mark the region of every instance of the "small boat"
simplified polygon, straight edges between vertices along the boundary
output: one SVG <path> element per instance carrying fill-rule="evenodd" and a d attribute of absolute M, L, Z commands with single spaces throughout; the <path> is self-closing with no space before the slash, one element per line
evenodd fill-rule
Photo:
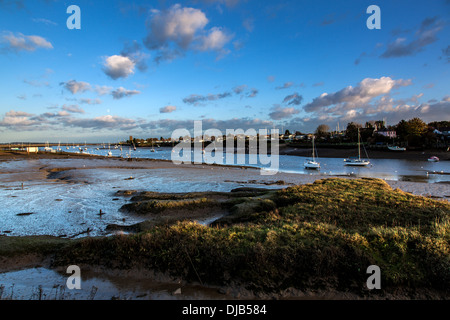
<path fill-rule="evenodd" d="M 437 156 L 433 156 L 427 159 L 429 160 L 427 161 L 432 162 L 439 162 L 439 158 Z"/>
<path fill-rule="evenodd" d="M 47 141 L 45 146 L 44 149 L 45 152 L 52 152 L 53 149 L 49 146 L 49 142 Z"/>
<path fill-rule="evenodd" d="M 406 151 L 406 148 L 397 146 L 388 146 L 388 149 L 392 151 Z"/>
<path fill-rule="evenodd" d="M 358 130 L 358 157 L 350 157 L 344 160 L 346 166 L 366 166 L 370 164 L 370 161 L 365 159 L 361 159 L 360 144 L 360 138 L 359 127 Z"/>
<path fill-rule="evenodd" d="M 344 160 L 345 164 L 345 165 L 350 166 L 366 166 L 370 164 L 370 161 L 354 157 L 350 157 Z"/>
<path fill-rule="evenodd" d="M 315 150 L 314 141 L 314 137 L 313 135 L 312 142 L 313 149 L 312 154 L 312 160 L 309 160 L 304 163 L 305 168 L 308 169 L 319 169 L 320 167 L 320 163 L 316 162 L 315 157 Z"/>

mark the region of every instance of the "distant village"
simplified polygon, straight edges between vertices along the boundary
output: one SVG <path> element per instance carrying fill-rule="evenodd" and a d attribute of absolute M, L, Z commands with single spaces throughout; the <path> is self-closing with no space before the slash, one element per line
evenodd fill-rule
<path fill-rule="evenodd" d="M 287 129 L 283 132 L 279 134 L 279 141 L 286 144 L 299 145 L 309 144 L 314 136 L 317 143 L 329 146 L 352 146 L 358 141 L 358 131 L 360 135 L 361 142 L 370 147 L 377 148 L 382 148 L 391 145 L 395 145 L 412 149 L 429 148 L 448 148 L 450 145 L 450 121 L 444 121 L 432 122 L 427 124 L 417 117 L 407 121 L 403 120 L 394 126 L 386 126 L 385 121 L 374 121 L 366 122 L 364 125 L 352 122 L 348 123 L 345 130 L 340 130 L 338 125 L 335 130 L 330 130 L 329 126 L 324 124 L 318 126 L 314 133 L 303 133 L 300 131 L 291 131 Z M 142 139 L 130 137 L 127 141 L 121 142 L 124 144 L 133 145 L 137 147 L 146 147 L 155 145 L 162 146 L 172 145 L 190 139 L 192 143 L 199 142 L 203 143 L 222 142 L 231 139 L 245 138 L 246 142 L 256 139 L 274 139 L 270 135 L 270 130 L 268 130 L 268 135 L 262 136 L 258 134 L 254 135 L 249 135 L 245 130 L 243 134 L 215 136 L 179 137 L 175 140 L 168 138 L 152 138 Z"/>

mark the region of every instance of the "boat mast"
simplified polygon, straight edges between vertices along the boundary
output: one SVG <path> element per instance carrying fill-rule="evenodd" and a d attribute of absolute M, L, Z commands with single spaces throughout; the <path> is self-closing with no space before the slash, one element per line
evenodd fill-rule
<path fill-rule="evenodd" d="M 360 153 L 360 138 L 359 127 L 358 129 L 358 159 L 361 160 Z"/>
<path fill-rule="evenodd" d="M 313 134 L 312 141 L 312 146 L 313 150 L 312 151 L 313 163 L 315 160 L 315 153 L 314 150 L 315 152 L 314 145 L 314 138 L 315 138 Z"/>

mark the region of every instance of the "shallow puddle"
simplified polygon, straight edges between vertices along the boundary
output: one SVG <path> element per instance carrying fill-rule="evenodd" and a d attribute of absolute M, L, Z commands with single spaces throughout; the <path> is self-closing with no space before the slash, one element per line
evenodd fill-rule
<path fill-rule="evenodd" d="M 114 299 L 131 300 L 209 300 L 232 299 L 229 296 L 219 293 L 218 288 L 206 287 L 198 285 L 183 285 L 179 283 L 157 281 L 153 279 L 140 277 L 127 274 L 122 276 L 104 274 L 97 272 L 81 270 L 81 289 L 69 289 L 66 284 L 71 274 L 60 273 L 46 268 L 33 268 L 19 271 L 0 273 L 0 300 L 109 300 Z"/>

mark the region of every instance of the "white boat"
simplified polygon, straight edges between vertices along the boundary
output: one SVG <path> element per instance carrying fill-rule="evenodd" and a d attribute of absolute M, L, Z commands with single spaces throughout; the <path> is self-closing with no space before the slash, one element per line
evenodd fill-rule
<path fill-rule="evenodd" d="M 360 138 L 359 127 L 358 130 L 358 157 L 350 157 L 344 160 L 346 166 L 366 166 L 370 164 L 370 161 L 365 159 L 361 159 L 360 144 Z"/>
<path fill-rule="evenodd" d="M 370 164 L 370 162 L 371 161 L 358 158 L 354 158 L 350 157 L 344 160 L 345 164 L 345 165 L 350 166 L 366 166 Z"/>
<path fill-rule="evenodd" d="M 315 159 L 315 150 L 314 141 L 314 137 L 313 135 L 312 142 L 313 149 L 312 154 L 312 160 L 309 160 L 304 163 L 305 168 L 308 169 L 319 169 L 320 167 L 320 163 L 318 163 Z"/>
<path fill-rule="evenodd" d="M 406 148 L 397 146 L 388 146 L 388 149 L 392 151 L 406 151 Z"/>
<path fill-rule="evenodd" d="M 44 151 L 47 152 L 53 152 L 53 147 L 52 149 L 49 145 L 49 143 L 47 140 L 46 145 L 44 148 Z"/>
<path fill-rule="evenodd" d="M 429 160 L 427 161 L 432 162 L 439 162 L 439 158 L 437 156 L 433 156 L 427 159 Z"/>

